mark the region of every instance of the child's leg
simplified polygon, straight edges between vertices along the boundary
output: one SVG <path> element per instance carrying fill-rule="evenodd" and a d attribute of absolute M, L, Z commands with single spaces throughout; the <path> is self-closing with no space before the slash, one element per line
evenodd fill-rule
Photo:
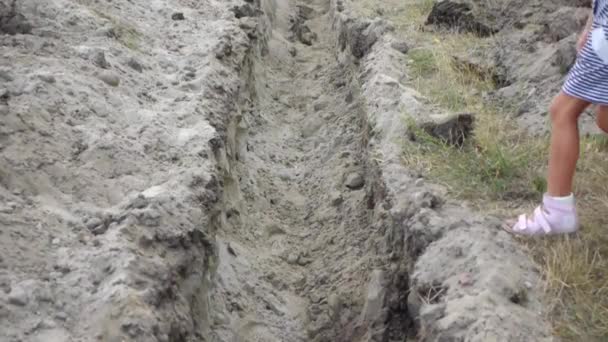
<path fill-rule="evenodd" d="M 598 126 L 603 132 L 608 133 L 608 106 L 600 105 L 596 107 L 596 122 Z"/>
<path fill-rule="evenodd" d="M 578 120 L 579 116 L 590 104 L 585 101 L 560 92 L 551 104 L 550 111 L 552 125 L 551 140 L 548 175 L 548 195 L 557 197 L 569 196 L 572 192 L 572 184 L 577 161 L 579 156 L 579 143 Z"/>
<path fill-rule="evenodd" d="M 550 154 L 549 161 L 548 190 L 544 196 L 542 205 L 537 207 L 531 215 L 520 215 L 517 222 L 512 222 L 504 228 L 513 233 L 528 235 L 559 234 L 576 232 L 579 226 L 574 199 L 572 195 L 572 186 L 575 169 L 579 154 L 579 142 L 578 119 L 589 103 L 561 92 L 553 101 L 550 110 L 552 126 Z"/>

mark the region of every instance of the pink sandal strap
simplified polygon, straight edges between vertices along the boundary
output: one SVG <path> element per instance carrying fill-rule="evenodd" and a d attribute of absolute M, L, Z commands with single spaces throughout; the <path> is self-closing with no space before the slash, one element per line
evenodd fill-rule
<path fill-rule="evenodd" d="M 542 208 L 540 206 L 535 209 L 534 214 L 534 222 L 540 226 L 546 234 L 547 234 L 551 233 L 552 229 L 550 224 L 548 221 Z"/>

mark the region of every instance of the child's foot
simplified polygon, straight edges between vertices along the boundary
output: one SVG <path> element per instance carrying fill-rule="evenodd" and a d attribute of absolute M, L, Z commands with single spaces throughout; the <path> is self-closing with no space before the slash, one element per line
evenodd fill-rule
<path fill-rule="evenodd" d="M 533 215 L 529 217 L 525 215 L 520 215 L 517 222 L 512 222 L 504 227 L 508 232 L 519 235 L 526 235 L 531 236 L 546 235 L 567 234 L 576 232 L 579 227 L 579 223 L 576 212 L 575 202 L 573 197 L 567 198 L 555 198 L 545 194 L 543 197 L 542 205 L 536 208 Z"/>

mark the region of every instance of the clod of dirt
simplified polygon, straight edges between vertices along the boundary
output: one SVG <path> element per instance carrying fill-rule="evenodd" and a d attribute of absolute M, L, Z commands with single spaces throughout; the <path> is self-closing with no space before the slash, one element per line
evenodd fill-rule
<path fill-rule="evenodd" d="M 426 21 L 426 25 L 434 25 L 446 28 L 454 28 L 460 31 L 466 32 L 470 32 L 482 37 L 486 37 L 496 33 L 498 30 L 492 28 L 478 21 L 471 12 L 471 7 L 465 3 L 459 3 L 448 0 L 444 0 L 434 4 L 433 8 Z"/>
<path fill-rule="evenodd" d="M 242 5 L 233 7 L 232 11 L 237 19 L 243 18 L 246 17 L 255 17 L 260 15 L 261 13 L 259 10 L 248 4 L 244 4 Z"/>
<path fill-rule="evenodd" d="M 343 203 L 344 200 L 341 193 L 337 191 L 335 191 L 330 194 L 330 202 L 332 206 L 338 206 Z"/>
<path fill-rule="evenodd" d="M 17 12 L 16 3 L 18 2 L 14 0 L 9 7 L 2 3 L 0 3 L 0 33 L 5 34 L 13 35 L 20 34 L 30 34 L 32 30 L 32 26 L 23 14 Z"/>
<path fill-rule="evenodd" d="M 93 63 L 97 66 L 103 69 L 109 69 L 111 66 L 107 60 L 106 61 L 105 53 L 102 51 L 100 51 L 96 53 L 93 59 Z"/>
<path fill-rule="evenodd" d="M 474 125 L 474 115 L 469 113 L 459 113 L 461 114 L 451 115 L 434 120 L 436 121 L 422 123 L 420 126 L 426 133 L 452 146 L 461 147 L 472 132 Z"/>
<path fill-rule="evenodd" d="M 306 45 L 311 46 L 317 38 L 317 34 L 310 29 L 305 22 L 313 17 L 314 11 L 312 8 L 302 5 L 298 7 L 296 13 L 290 19 L 290 31 L 292 32 L 292 36 L 289 38 L 293 41 L 295 39 Z"/>
<path fill-rule="evenodd" d="M 296 14 L 304 20 L 309 20 L 313 18 L 315 14 L 315 10 L 309 6 L 303 5 L 299 4 L 301 5 L 296 5 Z"/>
<path fill-rule="evenodd" d="M 8 302 L 11 304 L 18 306 L 26 306 L 29 301 L 28 295 L 26 291 L 22 288 L 18 286 L 16 286 L 11 289 L 11 291 L 8 295 Z"/>
<path fill-rule="evenodd" d="M 356 58 L 362 58 L 385 32 L 393 30 L 393 27 L 387 22 L 381 19 L 377 19 L 373 21 L 365 20 L 356 20 L 351 23 L 346 31 L 343 31 L 339 38 L 339 42 L 343 50 L 348 46 L 350 46 L 351 52 Z"/>
<path fill-rule="evenodd" d="M 215 48 L 215 54 L 216 58 L 221 59 L 222 59 L 231 55 L 233 51 L 233 47 L 229 36 L 225 37 L 223 37 L 218 43 Z"/>
<path fill-rule="evenodd" d="M 185 17 L 183 13 L 181 12 L 177 12 L 172 14 L 171 19 L 176 21 L 185 20 Z"/>
<path fill-rule="evenodd" d="M 140 73 L 143 72 L 143 67 L 140 62 L 136 59 L 134 58 L 130 58 L 127 63 L 128 66 L 137 71 Z"/>
<path fill-rule="evenodd" d="M 292 57 L 295 57 L 297 54 L 297 48 L 293 46 L 291 48 L 290 46 L 289 52 Z"/>
<path fill-rule="evenodd" d="M 481 79 L 492 80 L 492 83 L 498 88 L 507 86 L 510 82 L 503 67 L 495 61 L 490 61 L 482 56 L 464 55 L 454 55 L 452 58 L 452 65 L 457 69 L 466 73 L 470 73 Z"/>

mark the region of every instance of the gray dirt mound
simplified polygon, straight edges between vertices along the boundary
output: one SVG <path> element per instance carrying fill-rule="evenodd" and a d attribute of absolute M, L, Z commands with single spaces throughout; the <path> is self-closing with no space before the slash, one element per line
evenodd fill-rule
<path fill-rule="evenodd" d="M 231 118 L 234 107 L 232 99 L 241 82 L 238 70 L 251 42 L 229 10 L 236 2 L 146 2 L 114 1 L 110 2 L 58 0 L 48 1 L 25 0 L 2 4 L 2 31 L 13 22 L 17 35 L 0 35 L 0 240 L 0 341 L 173 341 L 197 339 L 209 332 L 207 292 L 216 256 L 214 233 L 220 226 L 222 179 L 216 168 L 214 141 L 222 141 L 222 122 L 213 117 Z M 220 62 L 213 53 L 226 34 L 233 40 L 232 54 Z M 188 20 L 173 21 L 171 17 L 178 9 Z M 34 27 L 29 35 L 19 34 L 29 31 L 23 17 Z"/>

